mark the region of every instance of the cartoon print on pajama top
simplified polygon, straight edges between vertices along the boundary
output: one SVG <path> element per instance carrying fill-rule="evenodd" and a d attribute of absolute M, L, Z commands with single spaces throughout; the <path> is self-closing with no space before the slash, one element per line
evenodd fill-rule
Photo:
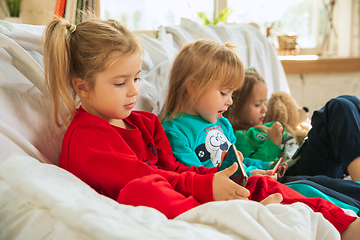
<path fill-rule="evenodd" d="M 216 166 L 221 162 L 222 156 L 224 151 L 228 151 L 228 150 L 231 145 L 230 141 L 227 138 L 222 132 L 216 129 L 217 130 L 210 130 L 207 134 L 205 141 L 205 147 L 204 151 L 208 152 L 205 155 L 209 156 L 214 166 Z M 199 153 L 197 154 L 201 162 L 201 158 L 199 157 Z"/>

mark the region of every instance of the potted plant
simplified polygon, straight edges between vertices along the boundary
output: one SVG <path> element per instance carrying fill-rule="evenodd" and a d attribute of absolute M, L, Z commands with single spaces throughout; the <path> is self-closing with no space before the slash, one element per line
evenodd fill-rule
<path fill-rule="evenodd" d="M 1 2 L 0 7 L 1 5 L 1 9 L 5 14 L 5 20 L 13 22 L 21 22 L 21 20 L 19 16 L 20 15 L 21 5 L 23 1 L 24 0 L 0 0 Z"/>
<path fill-rule="evenodd" d="M 208 17 L 204 12 L 199 12 L 197 13 L 199 18 L 203 20 L 203 25 L 215 25 L 220 22 L 226 22 L 226 21 L 228 17 L 233 11 L 228 7 L 226 8 L 224 8 L 216 18 L 215 15 L 212 23 L 211 21 Z"/>

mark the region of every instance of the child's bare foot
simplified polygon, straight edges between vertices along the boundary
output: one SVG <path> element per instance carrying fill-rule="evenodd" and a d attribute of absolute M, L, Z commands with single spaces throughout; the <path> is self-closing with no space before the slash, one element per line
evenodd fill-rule
<path fill-rule="evenodd" d="M 347 229 L 342 232 L 341 235 L 341 239 L 344 240 L 360 240 L 360 218 L 358 218 L 350 224 Z"/>
<path fill-rule="evenodd" d="M 352 180 L 355 181 L 360 182 L 360 157 L 357 157 L 349 164 L 347 168 L 349 175 L 350 175 Z"/>
<path fill-rule="evenodd" d="M 270 195 L 261 201 L 260 203 L 264 205 L 265 206 L 269 204 L 277 203 L 281 203 L 283 199 L 282 195 L 280 193 L 277 193 Z"/>

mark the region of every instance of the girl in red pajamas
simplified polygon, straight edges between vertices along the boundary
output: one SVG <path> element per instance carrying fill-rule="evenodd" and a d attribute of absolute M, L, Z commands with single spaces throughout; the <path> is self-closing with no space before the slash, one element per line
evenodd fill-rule
<path fill-rule="evenodd" d="M 45 34 L 44 61 L 47 85 L 53 101 L 56 124 L 60 126 L 68 126 L 63 142 L 60 160 L 60 166 L 72 173 L 102 194 L 124 204 L 153 207 L 163 213 L 169 218 L 173 218 L 182 213 L 201 204 L 216 200 L 245 199 L 249 197 L 253 200 L 260 201 L 273 193 L 279 192 L 283 194 L 285 203 L 301 201 L 323 214 L 341 232 L 348 227 L 355 224 L 354 218 L 344 214 L 342 210 L 325 201 L 311 201 L 296 193 L 268 178 L 254 177 L 249 179 L 248 190 L 228 179 L 237 169 L 236 164 L 224 170 L 190 167 L 181 164 L 173 157 L 170 145 L 159 121 L 153 113 L 132 110 L 139 97 L 139 76 L 141 69 L 142 48 L 133 35 L 115 20 L 104 21 L 95 19 L 85 21 L 76 26 L 70 24 L 63 19 L 56 19 L 47 26 Z M 241 64 L 241 62 L 232 51 L 224 49 L 224 53 L 231 56 Z M 238 79 L 243 79 L 243 73 L 239 71 Z M 80 100 L 81 105 L 76 101 Z"/>

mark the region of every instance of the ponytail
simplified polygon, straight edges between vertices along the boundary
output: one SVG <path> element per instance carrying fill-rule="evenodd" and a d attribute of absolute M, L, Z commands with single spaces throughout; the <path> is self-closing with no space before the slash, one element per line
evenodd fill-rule
<path fill-rule="evenodd" d="M 51 96 L 53 105 L 53 120 L 57 126 L 66 126 L 68 121 L 75 113 L 76 108 L 75 99 L 76 93 L 72 87 L 70 69 L 71 55 L 70 42 L 72 33 L 67 29 L 70 29 L 72 25 L 63 19 L 59 18 L 49 24 L 45 31 L 44 52 L 44 60 L 46 84 Z M 66 110 L 69 114 L 65 118 L 61 117 L 61 113 Z M 61 109 L 62 105 L 66 109 Z"/>

